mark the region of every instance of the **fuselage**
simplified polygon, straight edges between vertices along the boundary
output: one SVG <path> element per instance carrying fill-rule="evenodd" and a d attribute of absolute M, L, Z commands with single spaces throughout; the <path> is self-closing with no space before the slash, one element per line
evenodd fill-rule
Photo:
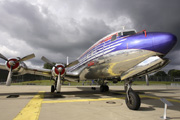
<path fill-rule="evenodd" d="M 166 55 L 173 47 L 176 43 L 177 39 L 173 34 L 160 32 L 148 32 L 144 31 L 144 32 L 137 33 L 133 30 L 129 31 L 118 31 L 108 35 L 98 41 L 82 54 L 77 60 L 78 62 L 74 65 L 66 68 L 66 75 L 80 76 L 85 79 L 93 79 L 114 77 L 121 76 L 123 72 L 127 71 L 129 69 L 139 63 L 143 61 L 147 58 L 153 56 L 158 56 L 162 57 Z"/>

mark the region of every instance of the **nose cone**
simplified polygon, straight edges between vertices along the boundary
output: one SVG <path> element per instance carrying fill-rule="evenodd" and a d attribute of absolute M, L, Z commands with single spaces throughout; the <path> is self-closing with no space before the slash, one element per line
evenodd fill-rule
<path fill-rule="evenodd" d="M 161 53 L 165 55 L 174 47 L 177 42 L 177 37 L 174 35 L 170 33 L 154 33 L 153 42 L 154 50 L 157 52 Z"/>

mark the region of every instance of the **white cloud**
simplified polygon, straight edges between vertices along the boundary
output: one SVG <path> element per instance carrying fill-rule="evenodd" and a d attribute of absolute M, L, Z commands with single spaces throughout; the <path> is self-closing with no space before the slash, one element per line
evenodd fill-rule
<path fill-rule="evenodd" d="M 125 29 L 132 28 L 134 27 L 133 23 L 129 17 L 124 16 L 120 16 L 116 19 L 113 20 L 115 21 L 110 22 L 109 25 L 114 31 L 122 30 L 124 26 Z"/>

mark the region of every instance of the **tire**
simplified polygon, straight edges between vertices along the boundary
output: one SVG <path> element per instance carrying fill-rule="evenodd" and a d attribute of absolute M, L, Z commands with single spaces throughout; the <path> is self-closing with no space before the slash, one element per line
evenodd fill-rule
<path fill-rule="evenodd" d="M 105 91 L 104 86 L 105 85 L 101 85 L 100 88 L 100 92 L 104 92 Z"/>
<path fill-rule="evenodd" d="M 105 92 L 109 91 L 109 86 L 107 85 L 101 85 L 100 88 L 100 92 Z"/>
<path fill-rule="evenodd" d="M 109 91 L 109 86 L 107 85 L 104 86 L 105 92 Z"/>
<path fill-rule="evenodd" d="M 129 93 L 129 102 L 126 94 L 126 99 L 125 99 L 127 107 L 132 110 L 138 110 L 139 109 L 141 104 L 141 100 L 139 96 L 136 92 L 130 90 Z"/>
<path fill-rule="evenodd" d="M 55 89 L 54 85 L 51 85 L 51 93 L 54 93 Z"/>

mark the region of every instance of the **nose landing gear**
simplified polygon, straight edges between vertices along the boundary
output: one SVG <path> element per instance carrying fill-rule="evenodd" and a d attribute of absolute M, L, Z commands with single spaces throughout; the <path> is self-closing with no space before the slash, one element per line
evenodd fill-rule
<path fill-rule="evenodd" d="M 61 75 L 59 74 L 55 81 L 54 85 L 51 85 L 51 93 L 55 93 L 54 92 L 56 89 L 57 93 L 60 93 L 62 82 L 61 84 L 62 78 L 61 80 Z"/>
<path fill-rule="evenodd" d="M 127 88 L 126 93 L 126 97 L 125 101 L 128 108 L 132 110 L 138 110 L 139 109 L 141 104 L 141 100 L 138 94 L 134 91 L 133 90 L 131 87 L 132 81 L 125 81 L 126 85 L 125 83 L 125 88 Z"/>

